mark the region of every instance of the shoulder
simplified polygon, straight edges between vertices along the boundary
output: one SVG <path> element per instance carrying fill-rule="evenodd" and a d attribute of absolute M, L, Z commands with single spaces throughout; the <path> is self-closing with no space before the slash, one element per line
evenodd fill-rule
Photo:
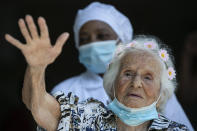
<path fill-rule="evenodd" d="M 80 111 L 84 112 L 83 117 L 84 115 L 83 123 L 82 123 L 84 127 L 93 130 L 114 130 L 116 129 L 115 116 L 112 111 L 108 110 L 106 106 L 101 102 L 95 99 L 91 98 L 90 98 L 85 101 L 79 103 L 78 108 Z"/>
<path fill-rule="evenodd" d="M 61 92 L 57 92 L 54 97 L 57 99 L 60 104 L 61 108 L 61 116 L 59 124 L 58 129 L 65 129 L 69 126 L 69 130 L 74 129 L 82 129 L 87 130 L 85 129 L 98 130 L 102 130 L 114 128 L 115 130 L 115 124 L 113 120 L 114 116 L 112 112 L 107 109 L 103 103 L 95 99 L 91 98 L 81 102 L 78 102 L 78 97 L 69 92 L 67 96 L 66 96 Z"/>
<path fill-rule="evenodd" d="M 78 107 L 81 108 L 81 107 L 85 109 L 86 110 L 85 114 L 88 113 L 86 114 L 93 115 L 94 113 L 94 116 L 96 112 L 98 114 L 96 115 L 107 114 L 110 112 L 102 102 L 93 98 L 90 98 L 86 100 L 79 103 L 78 102 Z"/>
<path fill-rule="evenodd" d="M 189 130 L 185 125 L 181 124 L 178 123 L 170 120 L 161 114 L 160 113 L 158 119 L 154 119 L 150 127 L 150 129 L 156 129 L 158 130 L 167 129 L 171 131 L 176 131 L 174 130 L 179 131 L 189 131 Z"/>
<path fill-rule="evenodd" d="M 53 94 L 53 95 L 56 99 L 59 102 L 60 106 L 64 106 L 72 108 L 72 109 L 77 108 L 78 112 L 79 110 L 83 110 L 84 115 L 85 114 L 92 115 L 96 113 L 99 114 L 97 113 L 103 114 L 108 113 L 110 112 L 101 101 L 97 100 L 93 98 L 90 98 L 84 101 L 78 102 L 79 97 L 75 95 L 71 92 L 70 92 L 66 95 L 61 91 L 59 91 Z"/>

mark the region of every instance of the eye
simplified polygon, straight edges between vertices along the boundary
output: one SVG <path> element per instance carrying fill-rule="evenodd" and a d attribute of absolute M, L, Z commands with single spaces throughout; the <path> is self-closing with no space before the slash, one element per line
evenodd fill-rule
<path fill-rule="evenodd" d="M 124 73 L 124 77 L 125 75 L 127 78 L 131 78 L 135 75 L 130 71 L 127 71 Z"/>
<path fill-rule="evenodd" d="M 151 75 L 145 75 L 144 78 L 146 80 L 152 80 L 153 79 Z"/>
<path fill-rule="evenodd" d="M 105 40 L 110 39 L 110 38 L 109 34 L 105 33 L 100 33 L 97 35 L 97 39 L 100 40 Z"/>
<path fill-rule="evenodd" d="M 79 41 L 80 43 L 80 45 L 84 45 L 84 44 L 88 43 L 89 39 L 88 37 L 80 37 Z"/>

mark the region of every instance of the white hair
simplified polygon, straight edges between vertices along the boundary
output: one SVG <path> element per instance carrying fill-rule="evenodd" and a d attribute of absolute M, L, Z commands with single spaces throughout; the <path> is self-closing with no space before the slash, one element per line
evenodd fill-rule
<path fill-rule="evenodd" d="M 157 58 L 161 64 L 161 70 L 162 68 L 160 82 L 161 83 L 160 94 L 160 98 L 157 104 L 157 108 L 159 112 L 162 112 L 167 101 L 172 95 L 174 93 L 176 86 L 176 78 L 175 78 L 172 80 L 168 79 L 168 67 L 173 67 L 174 69 L 174 65 L 173 63 L 174 57 L 170 54 L 170 50 L 166 45 L 162 43 L 156 38 L 152 36 L 147 36 L 142 35 L 135 37 L 132 41 L 135 45 L 132 47 L 128 48 L 128 45 L 123 44 L 119 44 L 114 54 L 114 56 L 109 67 L 104 76 L 104 88 L 111 99 L 112 101 L 114 98 L 114 90 L 113 86 L 117 77 L 118 73 L 120 69 L 120 63 L 121 61 L 127 53 L 132 52 L 138 50 L 145 51 L 150 53 Z M 164 63 L 161 59 L 158 52 L 159 52 L 160 49 L 164 49 L 168 52 L 169 56 L 169 60 Z M 154 43 L 155 47 L 154 49 L 150 49 L 146 47 L 145 47 L 144 43 L 146 43 L 149 42 Z"/>

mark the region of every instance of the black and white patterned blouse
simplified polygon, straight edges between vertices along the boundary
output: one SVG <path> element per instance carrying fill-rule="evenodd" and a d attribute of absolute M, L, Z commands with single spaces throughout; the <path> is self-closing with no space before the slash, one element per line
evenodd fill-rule
<path fill-rule="evenodd" d="M 78 97 L 73 95 L 74 94 L 70 93 L 66 96 L 65 97 L 64 93 L 59 91 L 54 94 L 54 96 L 60 104 L 61 108 L 61 116 L 57 130 L 58 131 L 115 131 L 117 130 L 116 126 L 115 117 L 114 113 L 106 108 L 103 103 L 94 99 L 87 99 L 86 101 L 78 103 Z M 159 118 L 153 120 L 149 128 L 148 127 L 148 131 L 187 131 L 189 130 L 185 125 L 179 124 L 173 121 L 171 121 L 164 117 L 163 115 L 159 114 Z M 45 130 L 39 127 L 38 126 L 37 131 L 45 131 Z"/>

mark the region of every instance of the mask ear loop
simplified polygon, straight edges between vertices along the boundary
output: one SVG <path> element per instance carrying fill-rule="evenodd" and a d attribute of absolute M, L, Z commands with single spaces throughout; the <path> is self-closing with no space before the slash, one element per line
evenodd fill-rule
<path fill-rule="evenodd" d="M 121 41 L 120 38 L 117 38 L 116 42 L 116 46 L 117 44 L 118 46 Z"/>
<path fill-rule="evenodd" d="M 158 102 L 161 96 L 161 92 L 157 100 L 156 99 L 156 104 Z"/>
<path fill-rule="evenodd" d="M 115 98 L 118 102 L 118 100 L 115 95 L 115 88 L 113 83 L 113 88 L 114 100 Z"/>
<path fill-rule="evenodd" d="M 159 96 L 155 102 L 157 104 L 159 100 L 161 97 L 161 90 L 163 89 L 160 89 Z"/>
<path fill-rule="evenodd" d="M 116 99 L 115 93 L 115 89 L 114 84 L 113 82 L 113 89 L 114 99 Z"/>
<path fill-rule="evenodd" d="M 113 91 L 114 99 L 112 101 L 115 99 L 118 101 L 117 97 L 116 99 L 115 91 L 114 82 L 113 84 Z"/>
<path fill-rule="evenodd" d="M 112 100 L 110 96 L 110 99 L 109 97 L 110 101 L 112 101 L 117 98 L 115 96 L 115 91 L 114 84 L 112 84 L 113 94 L 114 98 Z"/>

